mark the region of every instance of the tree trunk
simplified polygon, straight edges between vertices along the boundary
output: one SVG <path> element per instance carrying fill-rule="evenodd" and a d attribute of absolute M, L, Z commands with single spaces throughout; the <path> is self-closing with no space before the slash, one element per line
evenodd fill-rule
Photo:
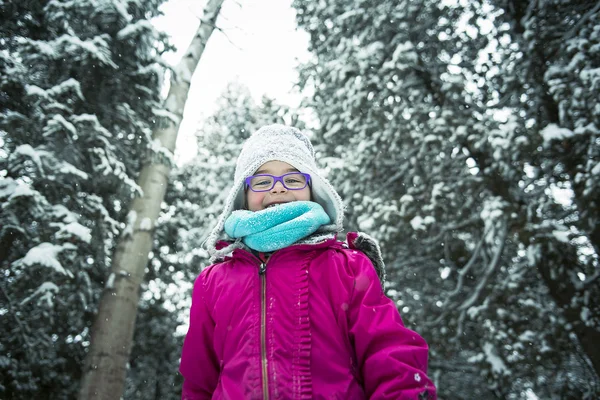
<path fill-rule="evenodd" d="M 204 10 L 204 15 L 194 38 L 183 57 L 174 70 L 169 93 L 165 102 L 165 108 L 172 114 L 173 118 L 162 118 L 153 133 L 154 142 L 153 147 L 158 149 L 143 167 L 139 176 L 138 183 L 143 191 L 143 196 L 136 198 L 132 201 L 128 218 L 128 224 L 131 229 L 130 234 L 123 234 L 119 241 L 113 259 L 112 270 L 99 304 L 99 309 L 92 330 L 90 350 L 86 357 L 79 396 L 80 400 L 95 399 L 117 399 L 122 396 L 126 375 L 126 366 L 129 360 L 139 299 L 139 289 L 142 282 L 152 245 L 152 233 L 165 194 L 172 161 L 165 162 L 164 155 L 169 158 L 173 153 L 193 73 L 203 53 L 205 46 L 213 31 L 223 0 L 209 0 Z"/>

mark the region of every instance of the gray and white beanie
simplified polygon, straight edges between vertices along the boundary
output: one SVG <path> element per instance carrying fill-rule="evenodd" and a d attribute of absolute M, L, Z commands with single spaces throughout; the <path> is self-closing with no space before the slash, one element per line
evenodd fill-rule
<path fill-rule="evenodd" d="M 220 250 L 216 250 L 216 244 L 222 234 L 225 221 L 233 211 L 244 208 L 245 199 L 244 182 L 246 178 L 254 174 L 264 163 L 275 160 L 285 162 L 302 172 L 310 174 L 313 200 L 322 206 L 331 219 L 332 224 L 321 228 L 319 232 L 338 232 L 343 231 L 344 206 L 340 197 L 333 187 L 320 173 L 316 165 L 314 149 L 309 139 L 299 129 L 278 124 L 263 126 L 251 136 L 244 144 L 237 161 L 233 185 L 226 199 L 224 208 L 214 228 L 204 244 L 213 260 L 223 256 L 242 245 L 240 240 Z"/>

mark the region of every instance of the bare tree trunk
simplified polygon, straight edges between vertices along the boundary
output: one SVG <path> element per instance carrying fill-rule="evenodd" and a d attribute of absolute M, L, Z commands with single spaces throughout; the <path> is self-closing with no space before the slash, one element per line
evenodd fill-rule
<path fill-rule="evenodd" d="M 215 25 L 223 0 L 209 0 L 196 35 L 174 71 L 168 96 L 165 102 L 165 108 L 172 114 L 173 118 L 162 118 L 158 126 L 153 133 L 154 147 L 158 149 L 140 172 L 138 183 L 143 191 L 143 196 L 135 198 L 132 202 L 128 218 L 129 234 L 123 234 L 119 241 L 113 259 L 112 270 L 100 302 L 97 316 L 92 329 L 91 347 L 85 361 L 79 397 L 80 400 L 95 399 L 118 399 L 122 396 L 126 375 L 126 366 L 129 360 L 139 299 L 139 289 L 144 276 L 149 254 L 152 248 L 152 235 L 165 193 L 171 166 L 170 160 L 166 163 L 161 155 L 166 155 L 170 158 L 174 150 L 178 132 L 189 90 L 191 79 L 205 48 L 206 43 L 215 29 Z"/>

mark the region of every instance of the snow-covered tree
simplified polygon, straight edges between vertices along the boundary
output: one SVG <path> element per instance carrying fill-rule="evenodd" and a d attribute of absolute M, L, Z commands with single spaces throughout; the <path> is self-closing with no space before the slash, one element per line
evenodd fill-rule
<path fill-rule="evenodd" d="M 140 193 L 135 178 L 149 147 L 155 112 L 160 106 L 160 85 L 164 71 L 159 53 L 169 48 L 165 35 L 156 31 L 148 19 L 158 15 L 160 0 L 72 1 L 49 0 L 32 2 L 3 2 L 0 6 L 1 23 L 0 56 L 0 205 L 0 266 L 2 273 L 0 307 L 2 311 L 0 379 L 0 398 L 15 398 L 74 397 L 81 375 L 82 361 L 90 341 L 89 330 L 100 294 L 107 281 L 115 241 L 122 229 L 128 203 Z"/>
<path fill-rule="evenodd" d="M 539 208 L 544 214 L 545 233 L 554 235 L 576 253 L 568 267 L 558 261 L 564 254 L 563 244 L 549 244 L 539 235 L 533 235 L 537 241 L 530 243 L 529 249 L 536 254 L 537 267 L 566 319 L 568 329 L 575 334 L 590 360 L 597 375 L 600 375 L 600 352 L 595 344 L 600 340 L 600 307 L 597 301 L 600 291 L 598 256 L 600 249 L 600 230 L 598 205 L 600 178 L 598 159 L 600 155 L 598 100 L 599 96 L 600 36 L 600 6 L 597 2 L 545 0 L 533 2 L 491 1 L 500 11 L 496 22 L 513 44 L 506 52 L 499 75 L 499 101 L 514 110 L 516 128 L 527 133 L 529 142 L 527 151 L 512 157 L 528 167 L 527 192 L 534 185 L 562 195 L 568 205 L 548 214 L 548 201 L 538 200 Z"/>
<path fill-rule="evenodd" d="M 298 22 L 310 35 L 314 61 L 303 69 L 304 84 L 314 87 L 313 105 L 323 125 L 320 133 L 334 181 L 349 204 L 350 228 L 370 231 L 382 241 L 390 276 L 389 294 L 396 297 L 406 322 L 424 334 L 431 344 L 432 370 L 440 386 L 440 393 L 451 398 L 516 398 L 526 392 L 580 397 L 598 390 L 598 379 L 585 360 L 593 355 L 585 346 L 585 331 L 574 329 L 580 310 L 594 322 L 589 306 L 594 296 L 572 310 L 564 310 L 564 301 L 580 297 L 569 286 L 585 266 L 585 277 L 598 268 L 593 256 L 586 256 L 585 234 L 569 231 L 578 212 L 575 206 L 563 206 L 552 196 L 553 177 L 543 173 L 534 154 L 537 146 L 520 106 L 506 103 L 503 83 L 518 80 L 509 60 L 536 56 L 519 50 L 519 44 L 504 33 L 509 25 L 501 23 L 503 11 L 487 2 L 386 1 L 374 3 L 345 0 L 324 3 L 297 0 Z M 551 275 L 564 270 L 562 277 Z"/>

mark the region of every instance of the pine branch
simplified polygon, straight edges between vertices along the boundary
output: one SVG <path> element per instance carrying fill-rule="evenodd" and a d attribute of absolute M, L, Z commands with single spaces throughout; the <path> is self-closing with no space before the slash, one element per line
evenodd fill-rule
<path fill-rule="evenodd" d="M 32 352 L 32 347 L 25 332 L 26 332 L 25 326 L 18 316 L 15 308 L 13 304 L 12 300 L 8 294 L 5 290 L 3 286 L 0 285 L 0 289 L 2 293 L 7 300 L 10 314 L 14 317 L 19 327 L 19 332 L 25 345 L 25 351 L 28 363 L 31 364 L 33 359 Z"/>

